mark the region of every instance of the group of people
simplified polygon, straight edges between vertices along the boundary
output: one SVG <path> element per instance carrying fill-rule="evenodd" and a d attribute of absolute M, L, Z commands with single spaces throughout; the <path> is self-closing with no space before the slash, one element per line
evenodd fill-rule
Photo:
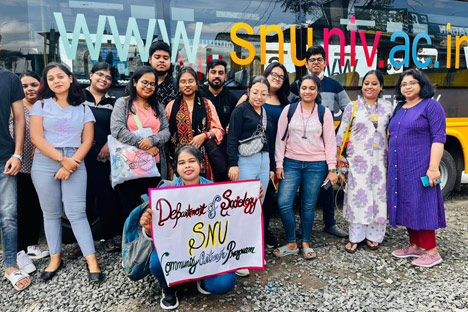
<path fill-rule="evenodd" d="M 421 71 L 410 69 L 401 74 L 396 87 L 397 108 L 381 97 L 384 84 L 383 74 L 375 69 L 363 76 L 360 96 L 353 103 L 338 82 L 324 75 L 326 55 L 322 46 L 313 46 L 306 51 L 306 65 L 310 73 L 290 85 L 288 70 L 279 63 L 268 64 L 262 76 L 253 77 L 246 93 L 239 99 L 225 86 L 227 63 L 217 58 L 209 62 L 206 71 L 207 85 L 200 86 L 197 73 L 191 67 L 183 67 L 173 79 L 170 47 L 160 40 L 150 46 L 149 66 L 141 66 L 133 73 L 122 97 L 116 99 L 108 93 L 114 79 L 115 70 L 107 63 L 95 63 L 90 74 L 90 86 L 83 90 L 67 66 L 52 62 L 45 67 L 41 78 L 29 71 L 19 78 L 4 69 L 0 69 L 0 170 L 0 190 L 0 211 L 6 276 L 17 290 L 24 290 L 31 282 L 29 274 L 36 269 L 30 258 L 50 257 L 49 265 L 41 272 L 41 280 L 51 280 L 62 267 L 62 209 L 70 221 L 78 246 L 68 256 L 85 256 L 90 281 L 103 281 L 104 275 L 99 267 L 91 228 L 86 216 L 86 208 L 93 205 L 99 213 L 105 250 L 116 251 L 121 248 L 112 238 L 121 231 L 124 220 L 141 201 L 141 195 L 164 179 L 174 179 L 175 185 L 205 184 L 214 182 L 260 179 L 262 187 L 260 196 L 263 203 L 264 243 L 278 257 L 301 254 L 306 260 L 318 257 L 311 240 L 316 204 L 323 206 L 324 231 L 339 237 L 349 237 L 345 250 L 354 254 L 362 241 L 371 249 L 377 249 L 384 238 L 387 220 L 394 226 L 407 226 L 411 245 L 392 253 L 396 258 L 415 257 L 414 265 L 429 267 L 443 262 L 436 248 L 435 230 L 445 226 L 443 199 L 437 181 L 440 177 L 439 166 L 445 141 L 445 114 L 440 103 L 432 99 L 434 91 L 428 78 Z M 145 151 L 153 156 L 161 176 L 140 178 L 126 181 L 112 189 L 109 178 L 111 171 L 108 134 L 123 143 Z M 350 133 L 346 153 L 349 169 L 345 192 L 343 214 L 349 225 L 348 234 L 336 225 L 333 185 L 338 183 L 337 169 L 346 134 Z M 246 276 L 250 271 L 243 269 L 197 282 L 198 291 L 205 294 L 222 294 L 234 289 L 237 276 Z M 154 250 L 149 267 L 162 286 L 161 308 L 172 309 L 179 305 L 175 290 L 166 285 L 158 257 Z M 277 236 L 269 230 L 269 222 L 275 206 L 275 177 L 279 182 L 277 202 L 287 241 L 281 248 Z M 149 239 L 152 213 L 150 209 L 142 215 L 140 223 Z M 42 217 L 49 251 L 41 250 L 38 243 Z M 295 206 L 300 210 L 301 245 L 297 244 Z M 335 133 L 334 108 L 343 110 L 341 124 Z M 142 128 L 151 128 L 152 135 L 142 138 L 133 132 Z M 420 179 L 428 176 L 430 187 L 424 187 Z M 213 142 L 222 155 L 214 158 Z M 295 205 L 297 190 L 301 199 Z"/>

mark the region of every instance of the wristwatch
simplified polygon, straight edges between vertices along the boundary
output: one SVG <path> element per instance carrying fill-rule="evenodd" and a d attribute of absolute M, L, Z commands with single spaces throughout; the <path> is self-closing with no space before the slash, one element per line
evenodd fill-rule
<path fill-rule="evenodd" d="M 16 158 L 20 160 L 21 163 L 22 161 L 22 156 L 18 154 L 14 154 L 10 157 L 12 157 Z"/>
<path fill-rule="evenodd" d="M 57 159 L 56 161 L 60 163 L 60 162 L 64 160 L 64 156 L 65 155 L 61 154 L 60 155 Z"/>

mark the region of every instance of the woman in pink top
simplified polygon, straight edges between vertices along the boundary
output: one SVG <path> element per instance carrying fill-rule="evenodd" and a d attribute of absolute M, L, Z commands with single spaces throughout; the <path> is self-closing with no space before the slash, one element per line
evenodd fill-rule
<path fill-rule="evenodd" d="M 163 179 L 167 178 L 167 174 L 166 161 L 164 152 L 159 152 L 164 150 L 164 144 L 168 141 L 169 137 L 168 122 L 166 113 L 163 105 L 157 102 L 156 93 L 157 75 L 151 67 L 147 66 L 140 66 L 132 76 L 126 88 L 129 97 L 121 97 L 116 102 L 111 117 L 111 134 L 118 140 L 123 143 L 135 146 L 151 154 L 155 157 Z M 158 186 L 159 178 L 139 178 L 139 179 L 127 181 L 116 186 L 117 191 L 122 202 L 123 220 L 127 217 L 132 210 L 141 203 L 141 195 L 147 193 L 149 188 Z M 151 128 L 153 135 L 142 139 L 132 132 L 140 128 Z"/>
<path fill-rule="evenodd" d="M 302 207 L 301 216 L 301 224 L 303 237 L 302 242 L 302 253 L 305 259 L 315 258 L 316 254 L 311 245 L 310 239 L 314 220 L 316 202 L 321 185 L 328 187 L 337 183 L 336 164 L 336 142 L 333 119 L 330 110 L 320 105 L 320 79 L 314 75 L 306 75 L 299 82 L 300 95 L 301 99 L 288 123 L 288 117 L 289 105 L 285 107 L 279 119 L 275 150 L 276 174 L 280 182 L 278 194 L 278 206 L 288 242 L 283 246 L 274 250 L 274 255 L 280 257 L 292 254 L 298 254 L 299 250 L 296 241 L 296 220 L 293 208 L 294 197 L 300 184 L 302 189 L 301 196 Z M 319 111 L 324 111 L 323 125 L 319 117 Z"/>

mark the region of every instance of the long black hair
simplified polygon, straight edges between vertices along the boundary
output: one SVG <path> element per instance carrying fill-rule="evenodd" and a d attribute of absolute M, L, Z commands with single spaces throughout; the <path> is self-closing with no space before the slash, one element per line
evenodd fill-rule
<path fill-rule="evenodd" d="M 20 78 L 27 77 L 31 77 L 35 79 L 40 82 L 41 78 L 40 77 L 37 73 L 31 71 L 27 71 L 22 74 L 21 74 L 19 78 L 22 79 Z"/>
<path fill-rule="evenodd" d="M 403 78 L 407 76 L 411 76 L 415 78 L 418 82 L 420 86 L 420 91 L 419 96 L 423 99 L 427 99 L 433 97 L 435 93 L 434 88 L 431 82 L 427 76 L 421 71 L 414 69 L 408 69 L 401 74 L 398 80 L 396 87 L 396 97 L 397 101 L 405 103 L 406 99 L 401 92 L 401 85 Z"/>
<path fill-rule="evenodd" d="M 47 75 L 50 70 L 54 68 L 58 68 L 64 72 L 68 76 L 72 76 L 72 81 L 70 87 L 68 91 L 67 102 L 72 106 L 77 106 L 83 103 L 86 99 L 85 94 L 82 89 L 80 85 L 75 78 L 69 68 L 62 64 L 53 62 L 50 63 L 44 68 L 38 92 L 38 98 L 39 100 L 56 97 L 55 93 L 51 90 L 48 84 L 47 79 Z"/>
<path fill-rule="evenodd" d="M 299 80 L 298 84 L 299 88 L 299 93 L 302 83 L 306 80 L 313 80 L 315 83 L 317 87 L 317 95 L 315 99 L 315 101 L 317 104 L 321 104 L 321 97 L 320 93 L 321 87 L 321 80 L 316 75 L 312 74 L 309 74 L 304 76 Z"/>
<path fill-rule="evenodd" d="M 289 104 L 288 98 L 290 91 L 290 85 L 288 72 L 284 65 L 283 65 L 278 62 L 273 62 L 266 67 L 263 74 L 263 75 L 266 79 L 271 73 L 274 68 L 277 67 L 281 68 L 284 74 L 284 78 L 283 83 L 280 89 L 276 91 L 275 95 L 276 94 L 281 104 L 281 106 L 285 106 Z"/>
<path fill-rule="evenodd" d="M 133 83 L 137 83 L 144 74 L 149 73 L 153 74 L 155 77 L 155 88 L 154 92 L 147 100 L 147 101 L 155 113 L 155 116 L 158 117 L 160 116 L 161 112 L 160 112 L 156 94 L 157 92 L 157 75 L 154 69 L 149 66 L 144 65 L 137 68 L 131 77 L 126 87 L 125 91 L 129 98 L 128 104 L 129 112 L 136 113 L 133 107 L 133 102 L 137 97 L 137 92 L 136 88 Z"/>

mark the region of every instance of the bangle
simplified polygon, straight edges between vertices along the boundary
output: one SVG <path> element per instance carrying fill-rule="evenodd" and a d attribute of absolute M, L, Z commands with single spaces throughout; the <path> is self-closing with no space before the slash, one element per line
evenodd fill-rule
<path fill-rule="evenodd" d="M 438 169 L 433 169 L 429 168 L 428 170 L 430 171 L 434 171 L 435 172 L 440 170 Z"/>
<path fill-rule="evenodd" d="M 203 132 L 206 137 L 207 141 L 208 140 L 210 139 L 207 132 Z"/>
<path fill-rule="evenodd" d="M 16 158 L 20 160 L 21 163 L 22 161 L 22 156 L 18 154 L 14 154 L 10 157 L 12 157 Z"/>

